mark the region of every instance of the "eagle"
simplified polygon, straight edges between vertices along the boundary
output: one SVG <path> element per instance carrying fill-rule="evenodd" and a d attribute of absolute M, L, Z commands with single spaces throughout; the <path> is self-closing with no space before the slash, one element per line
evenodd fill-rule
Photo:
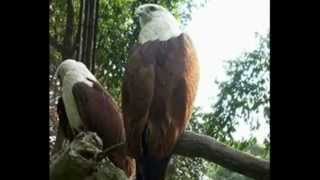
<path fill-rule="evenodd" d="M 138 43 L 131 49 L 125 71 L 122 88 L 122 106 L 123 116 L 125 124 L 128 155 L 136 159 L 136 175 L 138 180 L 161 180 L 165 178 L 165 172 L 177 141 L 188 125 L 197 91 L 199 79 L 199 68 L 197 55 L 191 39 L 188 35 L 180 30 L 178 22 L 172 14 L 162 6 L 154 4 L 145 4 L 138 7 L 135 12 L 139 19 L 140 29 L 138 39 Z"/>
<path fill-rule="evenodd" d="M 76 134 L 82 131 L 87 131 L 96 132 L 98 136 L 102 139 L 103 145 L 103 149 L 109 148 L 112 146 L 123 143 L 124 145 L 116 147 L 108 152 L 107 156 L 116 166 L 124 170 L 128 177 L 132 176 L 133 166 L 133 159 L 126 155 L 124 122 L 119 109 L 109 93 L 103 88 L 92 73 L 87 68 L 84 63 L 71 59 L 66 59 L 58 67 L 56 72 L 62 86 L 62 98 L 59 98 L 57 106 L 57 112 L 59 116 L 59 125 L 66 139 L 72 140 Z"/>

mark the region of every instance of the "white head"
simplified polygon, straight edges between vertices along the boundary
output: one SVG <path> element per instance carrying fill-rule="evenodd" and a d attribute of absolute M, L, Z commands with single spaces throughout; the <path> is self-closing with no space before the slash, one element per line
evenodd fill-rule
<path fill-rule="evenodd" d="M 65 60 L 59 65 L 57 69 L 56 74 L 57 75 L 59 80 L 62 81 L 63 81 L 64 76 L 69 72 L 74 71 L 76 71 L 83 74 L 83 73 L 88 74 L 88 73 L 91 74 L 90 72 L 85 65 L 85 64 L 82 63 L 72 59 L 68 59 L 66 60 Z"/>
<path fill-rule="evenodd" d="M 139 22 L 141 27 L 141 31 L 139 35 L 139 43 L 143 43 L 150 40 L 154 40 L 158 39 L 162 41 L 163 40 L 167 40 L 171 38 L 171 37 L 175 37 L 181 34 L 180 28 L 178 23 L 174 16 L 166 9 L 163 7 L 159 5 L 153 4 L 145 4 L 140 6 L 136 9 L 135 13 L 139 18 Z"/>

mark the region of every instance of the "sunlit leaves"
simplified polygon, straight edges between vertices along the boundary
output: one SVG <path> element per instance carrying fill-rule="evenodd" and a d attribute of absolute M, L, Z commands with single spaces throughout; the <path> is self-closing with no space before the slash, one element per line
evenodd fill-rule
<path fill-rule="evenodd" d="M 233 139 L 232 134 L 235 130 L 236 125 L 242 120 L 249 124 L 252 130 L 258 129 L 260 127 L 260 123 L 258 119 L 259 114 L 264 114 L 268 124 L 269 120 L 269 105 L 270 89 L 269 85 L 270 81 L 269 74 L 269 66 L 270 62 L 269 49 L 269 38 L 258 35 L 259 44 L 257 48 L 251 52 L 244 53 L 243 55 L 233 60 L 227 61 L 226 73 L 229 79 L 220 82 L 216 82 L 220 90 L 217 101 L 213 106 L 213 112 L 205 115 L 203 117 L 206 122 L 207 133 L 221 141 L 228 141 Z"/>

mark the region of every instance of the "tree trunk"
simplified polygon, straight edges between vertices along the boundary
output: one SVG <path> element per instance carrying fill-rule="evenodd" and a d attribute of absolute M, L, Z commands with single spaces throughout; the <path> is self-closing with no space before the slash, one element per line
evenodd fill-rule
<path fill-rule="evenodd" d="M 86 49 L 88 33 L 88 19 L 89 9 L 89 5 L 88 0 L 83 0 L 84 2 L 84 9 L 83 20 L 84 18 L 83 22 L 83 26 L 82 24 L 83 28 L 81 45 L 81 53 L 82 51 L 79 61 L 80 61 L 86 64 L 85 60 Z"/>
<path fill-rule="evenodd" d="M 79 33 L 79 46 L 77 55 L 77 59 L 85 64 L 88 68 L 88 69 L 94 73 L 95 61 L 96 36 L 97 32 L 98 9 L 99 5 L 98 7 L 99 1 L 97 0 L 82 0 L 82 7 L 84 7 L 79 19 L 81 26 Z"/>
<path fill-rule="evenodd" d="M 77 38 L 78 45 L 77 50 L 77 54 L 76 58 L 78 61 L 82 61 L 83 47 L 84 28 L 84 22 L 85 6 L 85 0 L 81 0 L 80 3 L 81 3 L 80 5 L 79 18 Z"/>
<path fill-rule="evenodd" d="M 92 57 L 91 56 L 92 60 L 92 65 L 91 70 L 94 75 L 95 71 L 95 64 L 96 60 L 95 62 L 96 56 L 95 58 L 96 48 L 96 42 L 98 25 L 99 13 L 99 0 L 96 0 L 95 6 L 96 4 L 95 10 L 95 14 L 94 27 L 93 36 Z"/>
<path fill-rule="evenodd" d="M 80 32 L 84 29 L 82 29 L 82 25 L 83 21 L 82 23 L 83 7 L 83 0 L 80 0 L 80 5 L 78 17 L 78 23 L 77 32 L 74 38 L 73 50 L 74 58 L 75 59 L 79 60 L 79 53 L 80 47 L 79 49 L 80 42 L 80 38 L 82 33 Z"/>
<path fill-rule="evenodd" d="M 67 11 L 66 28 L 63 43 L 63 47 L 62 58 L 64 59 L 73 58 L 73 39 L 74 23 L 74 9 L 72 0 L 67 0 Z"/>
<path fill-rule="evenodd" d="M 78 26 L 77 33 L 75 33 L 74 22 L 74 5 L 72 0 L 67 0 L 67 7 L 66 27 L 62 43 L 58 42 L 56 37 L 50 36 L 50 47 L 55 49 L 61 53 L 63 60 L 68 59 L 76 59 L 82 62 L 87 66 L 90 71 L 95 72 L 95 58 L 96 40 L 97 28 L 98 20 L 99 0 L 80 0 L 79 21 Z"/>
<path fill-rule="evenodd" d="M 92 12 L 92 2 L 95 0 L 86 0 L 87 9 L 85 17 L 85 35 L 86 33 L 85 42 L 84 40 L 85 46 L 83 60 L 86 65 L 87 66 L 90 71 L 91 69 L 90 50 L 91 44 L 91 36 L 92 26 L 91 28 L 92 20 L 92 16 L 91 18 Z"/>

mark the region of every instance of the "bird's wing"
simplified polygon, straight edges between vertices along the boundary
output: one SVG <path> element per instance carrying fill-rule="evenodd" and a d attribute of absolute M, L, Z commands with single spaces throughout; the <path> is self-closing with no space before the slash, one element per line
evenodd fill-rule
<path fill-rule="evenodd" d="M 149 132 L 149 143 L 148 143 L 150 151 L 155 157 L 162 158 L 168 156 L 172 151 L 178 139 L 185 129 L 189 121 L 192 111 L 193 103 L 195 99 L 199 78 L 199 72 L 198 61 L 195 50 L 190 39 L 186 33 L 179 36 L 160 43 L 160 49 L 157 53 L 156 77 L 153 102 L 150 109 L 150 123 L 148 123 Z"/>
<path fill-rule="evenodd" d="M 141 156 L 142 150 L 142 134 L 146 126 L 150 106 L 152 101 L 154 85 L 155 74 L 154 73 L 154 60 L 150 58 L 141 58 L 140 55 L 145 53 L 139 51 L 143 49 L 141 49 L 138 47 L 131 53 L 129 61 L 126 67 L 126 71 L 124 76 L 122 88 L 122 108 L 125 125 L 127 141 L 128 152 L 130 156 L 137 157 Z"/>
<path fill-rule="evenodd" d="M 79 82 L 74 85 L 72 90 L 77 107 L 80 116 L 87 130 L 95 132 L 102 138 L 105 149 L 106 148 L 117 143 L 126 141 L 125 140 L 123 121 L 121 115 L 116 104 L 110 95 L 105 91 L 101 85 L 96 82 L 92 80 L 88 79 L 88 81 L 91 81 L 93 85 L 92 86 L 85 82 Z"/>
<path fill-rule="evenodd" d="M 168 156 L 171 152 L 177 140 L 184 130 L 189 120 L 192 110 L 193 103 L 195 98 L 199 77 L 198 62 L 195 51 L 189 38 L 186 33 L 166 41 L 151 41 L 138 46 L 132 53 L 126 71 L 123 84 L 122 95 L 122 105 L 128 143 L 129 151 L 131 151 L 136 155 L 141 153 L 142 144 L 144 141 L 149 152 L 155 157 L 162 158 Z"/>

